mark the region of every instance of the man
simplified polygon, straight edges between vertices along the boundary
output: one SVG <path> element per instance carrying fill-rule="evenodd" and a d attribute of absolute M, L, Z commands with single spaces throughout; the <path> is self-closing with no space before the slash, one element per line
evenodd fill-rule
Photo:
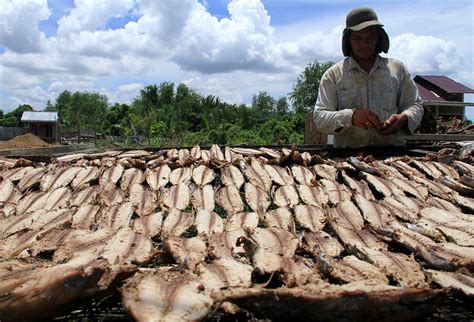
<path fill-rule="evenodd" d="M 423 114 L 420 98 L 415 84 L 406 68 L 400 61 L 379 56 L 381 52 L 387 53 L 389 48 L 389 39 L 386 33 L 373 10 L 369 8 L 356 8 L 347 15 L 346 22 L 346 27 L 343 32 L 342 43 L 342 49 L 345 59 L 328 69 L 324 74 L 321 80 L 316 105 L 314 111 L 314 122 L 320 132 L 334 134 L 334 146 L 339 147 L 352 147 L 386 145 L 403 145 L 402 133 L 408 131 L 412 134 L 421 121 Z"/>

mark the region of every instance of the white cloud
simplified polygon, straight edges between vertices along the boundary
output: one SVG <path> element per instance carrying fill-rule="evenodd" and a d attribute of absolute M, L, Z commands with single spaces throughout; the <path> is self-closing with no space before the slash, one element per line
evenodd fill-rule
<path fill-rule="evenodd" d="M 391 41 L 391 46 L 390 55 L 402 59 L 410 70 L 415 73 L 443 73 L 452 72 L 462 66 L 464 57 L 458 52 L 455 45 L 451 42 L 431 36 L 418 36 L 412 33 L 408 33 L 393 37 Z"/>
<path fill-rule="evenodd" d="M 21 102 L 34 102 L 38 108 L 44 107 L 47 99 L 54 100 L 62 90 L 98 91 L 107 95 L 111 102 L 130 102 L 143 86 L 169 81 L 177 84 L 183 82 L 204 95 L 214 95 L 232 103 L 249 103 L 252 95 L 260 91 L 267 91 L 276 98 L 289 93 L 298 75 L 311 61 L 337 61 L 342 58 L 341 37 L 345 14 L 338 12 L 333 15 L 318 13 L 310 19 L 285 25 L 272 25 L 272 17 L 260 0 L 233 0 L 228 2 L 228 17 L 220 19 L 209 13 L 207 1 L 189 0 L 132 0 L 108 1 L 76 0 L 73 9 L 59 20 L 57 35 L 46 38 L 39 28 L 39 22 L 51 16 L 46 0 L 0 0 L 0 44 L 4 50 L 0 55 L 0 96 L 2 109 L 11 110 Z M 388 56 L 398 58 L 405 63 L 413 74 L 420 73 L 443 74 L 474 88 L 473 70 L 474 60 L 472 53 L 473 25 L 466 17 L 459 14 L 461 5 L 450 4 L 449 19 L 453 18 L 452 11 L 458 14 L 458 21 L 449 21 L 448 25 L 431 23 L 440 10 L 447 10 L 444 2 L 427 11 L 428 17 L 404 14 L 392 5 L 379 12 L 391 37 L 391 48 Z M 113 17 L 134 16 L 134 20 L 117 29 L 106 29 L 107 24 Z M 405 12 L 416 12 L 417 7 L 427 5 L 405 2 Z M 430 22 L 428 27 L 423 27 L 423 21 Z"/>
<path fill-rule="evenodd" d="M 274 45 L 272 38 L 274 29 L 270 24 L 270 17 L 261 2 L 257 0 L 233 0 L 228 6 L 230 17 L 219 20 L 213 16 L 202 6 L 198 4 L 188 20 L 176 50 L 173 60 L 185 69 L 207 73 L 229 72 L 235 70 L 271 70 L 279 67 L 279 59 L 273 51 Z"/>
<path fill-rule="evenodd" d="M 130 83 L 128 84 L 124 84 L 117 87 L 118 92 L 123 93 L 135 93 L 135 94 L 139 92 L 139 90 L 143 89 L 145 87 L 143 84 L 139 83 Z"/>
<path fill-rule="evenodd" d="M 39 29 L 38 25 L 40 21 L 48 19 L 51 13 L 47 4 L 47 0 L 33 0 L 29 1 L 19 0 L 2 0 L 0 6 L 0 46 L 8 48 L 12 51 L 20 53 L 38 52 L 44 50 L 45 46 L 45 36 Z"/>
<path fill-rule="evenodd" d="M 85 0 L 74 0 L 75 6 L 68 15 L 59 19 L 58 24 L 58 35 L 61 37 L 66 37 L 71 34 L 77 33 L 81 31 L 94 31 L 105 27 L 110 18 L 119 17 L 123 16 L 134 7 L 134 0 L 107 1 Z"/>

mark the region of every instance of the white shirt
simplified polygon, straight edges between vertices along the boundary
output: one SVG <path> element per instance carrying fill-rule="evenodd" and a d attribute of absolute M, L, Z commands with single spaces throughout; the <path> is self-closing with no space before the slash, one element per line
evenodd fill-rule
<path fill-rule="evenodd" d="M 334 134 L 334 146 L 339 147 L 349 147 L 387 145 L 403 145 L 402 133 L 386 136 L 379 135 L 375 129 L 364 130 L 352 125 L 352 114 L 355 109 L 368 108 L 376 113 L 383 124 L 392 114 L 402 113 L 408 115 L 408 129 L 412 134 L 420 122 L 423 115 L 422 101 L 419 96 L 417 88 L 409 72 L 401 62 L 395 59 L 381 57 L 377 55 L 374 65 L 369 74 L 362 69 L 352 56 L 344 59 L 327 70 L 322 77 L 319 88 L 318 97 L 313 115 L 314 121 L 317 129 L 324 133 Z"/>

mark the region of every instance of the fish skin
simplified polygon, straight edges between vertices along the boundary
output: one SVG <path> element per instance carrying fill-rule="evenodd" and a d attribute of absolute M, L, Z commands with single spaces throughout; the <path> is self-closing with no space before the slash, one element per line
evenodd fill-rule
<path fill-rule="evenodd" d="M 19 181 L 30 171 L 34 169 L 34 167 L 30 166 L 25 166 L 27 167 L 13 168 L 6 171 L 2 174 L 4 180 L 10 180 L 14 182 L 18 182 Z"/>
<path fill-rule="evenodd" d="M 322 230 L 327 222 L 327 217 L 326 212 L 319 208 L 312 205 L 297 205 L 294 209 L 295 218 L 297 223 L 302 227 L 316 233 L 322 231 Z"/>
<path fill-rule="evenodd" d="M 236 228 L 231 230 L 227 230 L 221 233 L 214 234 L 209 237 L 209 243 L 208 248 L 209 256 L 214 259 L 220 258 L 224 256 L 231 257 L 238 259 L 242 259 L 245 255 L 244 249 L 242 245 L 238 244 L 238 240 L 243 237 L 247 237 L 247 233 L 242 229 Z"/>
<path fill-rule="evenodd" d="M 210 313 L 213 302 L 210 296 L 201 291 L 202 287 L 202 283 L 198 280 L 196 275 L 188 271 L 181 271 L 167 267 L 162 267 L 155 270 L 140 272 L 131 277 L 121 289 L 124 307 L 136 321 L 195 321 L 204 319 Z"/>
<path fill-rule="evenodd" d="M 318 181 L 321 186 L 323 191 L 327 196 L 330 204 L 334 205 L 338 205 L 340 203 L 351 199 L 351 194 L 348 190 L 345 185 L 340 184 L 335 181 L 330 181 L 325 179 L 321 179 Z"/>
<path fill-rule="evenodd" d="M 442 287 L 447 288 L 458 290 L 462 292 L 467 296 L 474 297 L 474 277 L 466 275 L 459 272 L 445 272 L 433 270 L 429 269 L 430 270 L 425 270 L 430 279 L 434 281 Z"/>
<path fill-rule="evenodd" d="M 40 189 L 43 191 L 51 191 L 59 188 L 68 186 L 74 179 L 76 176 L 82 169 L 81 167 L 70 167 L 72 168 L 64 167 L 59 167 L 53 171 L 46 174 L 41 179 Z"/>
<path fill-rule="evenodd" d="M 250 163 L 246 162 L 242 160 L 239 164 L 241 170 L 248 182 L 252 183 L 255 186 L 269 193 L 272 185 L 272 181 L 270 177 L 263 167 L 260 161 L 255 159 L 251 159 Z"/>
<path fill-rule="evenodd" d="M 202 209 L 202 210 L 197 211 L 196 216 L 194 221 L 194 225 L 196 228 L 199 235 L 206 235 L 208 236 L 217 233 L 223 232 L 224 228 L 224 223 L 222 218 L 214 212 Z"/>
<path fill-rule="evenodd" d="M 241 212 L 233 214 L 229 215 L 225 222 L 225 231 L 229 231 L 237 229 L 243 229 L 246 231 L 252 231 L 258 226 L 259 222 L 259 215 L 254 212 Z"/>
<path fill-rule="evenodd" d="M 0 299 L 0 319 L 3 321 L 19 321 L 39 319 L 47 319 L 51 318 L 58 313 L 58 308 L 67 306 L 84 298 L 95 295 L 98 291 L 97 282 L 104 272 L 106 267 L 98 262 L 96 263 L 69 263 L 47 267 L 39 267 L 26 280 L 22 280 L 20 284 L 15 289 L 10 291 L 8 296 Z"/>
<path fill-rule="evenodd" d="M 382 284 L 388 285 L 389 281 L 385 274 L 380 269 L 375 266 L 352 255 L 343 257 L 341 260 L 330 260 L 332 270 L 329 271 L 329 275 L 334 278 L 345 283 L 355 282 L 356 281 L 374 279 L 378 281 Z"/>
<path fill-rule="evenodd" d="M 157 204 L 157 197 L 155 193 L 149 189 L 144 187 L 142 184 L 137 183 L 130 186 L 129 202 L 130 200 L 135 208 L 135 212 L 140 216 L 146 216 L 151 214 L 155 211 Z"/>
<path fill-rule="evenodd" d="M 331 180 L 336 180 L 337 174 L 337 168 L 331 165 L 323 164 L 317 164 L 313 166 L 313 169 L 316 174 L 316 176 L 322 179 Z"/>
<path fill-rule="evenodd" d="M 417 224 L 420 225 L 426 229 L 436 231 L 440 231 L 450 240 L 461 246 L 474 246 L 474 222 L 465 221 L 455 215 L 437 208 L 430 207 L 422 209 L 420 213 L 421 217 Z"/>
<path fill-rule="evenodd" d="M 201 149 L 199 145 L 195 145 L 190 151 L 190 155 L 191 159 L 195 161 L 199 161 L 201 158 Z"/>
<path fill-rule="evenodd" d="M 360 195 L 369 200 L 375 200 L 375 198 L 368 185 L 365 181 L 359 181 L 352 179 L 343 169 L 341 172 L 341 177 L 343 182 L 349 189 L 352 193 L 352 195 Z M 332 179 L 333 181 L 336 179 Z"/>
<path fill-rule="evenodd" d="M 256 228 L 251 235 L 252 240 L 256 243 L 257 246 L 252 258 L 253 265 L 256 270 L 262 274 L 266 274 L 278 271 L 283 266 L 283 257 L 292 257 L 294 256 L 299 243 L 295 235 L 283 229 L 274 227 L 272 228 Z"/>
<path fill-rule="evenodd" d="M 403 287 L 411 287 L 424 288 L 426 287 L 425 276 L 419 263 L 411 256 L 400 253 L 390 252 L 386 250 L 380 250 L 367 247 L 359 247 L 359 250 L 363 255 L 367 261 L 380 269 L 388 276 L 393 278 Z"/>
<path fill-rule="evenodd" d="M 171 187 L 163 193 L 162 197 L 161 202 L 164 208 L 169 209 L 177 208 L 175 209 L 185 210 L 188 206 L 190 202 L 190 189 L 186 184 L 182 183 L 181 184 L 175 185 Z"/>
<path fill-rule="evenodd" d="M 96 186 L 84 186 L 83 188 L 74 192 L 71 198 L 70 205 L 70 206 L 74 206 L 79 207 L 84 204 L 93 204 L 97 203 L 97 199 L 99 194 L 98 187 Z"/>
<path fill-rule="evenodd" d="M 279 228 L 284 229 L 295 234 L 296 231 L 292 213 L 287 207 L 282 207 L 271 210 L 265 214 L 264 218 L 264 222 L 267 227 L 275 227 Z"/>
<path fill-rule="evenodd" d="M 448 176 L 453 179 L 455 180 L 459 180 L 460 178 L 459 174 L 458 173 L 455 169 L 455 168 L 447 164 L 441 162 L 431 161 L 432 162 L 428 162 L 432 165 L 444 175 Z"/>
<path fill-rule="evenodd" d="M 285 185 L 278 188 L 277 188 L 273 195 L 273 201 L 277 206 L 282 207 L 287 207 L 292 208 L 299 204 L 299 198 L 298 193 L 293 185 Z"/>
<path fill-rule="evenodd" d="M 193 192 L 191 198 L 191 202 L 195 210 L 202 210 L 202 209 L 210 211 L 214 211 L 215 207 L 215 197 L 214 188 L 210 185 L 206 185 L 201 188 L 196 188 Z"/>
<path fill-rule="evenodd" d="M 305 167 L 298 165 L 295 165 L 291 166 L 291 171 L 296 182 L 302 185 L 312 186 L 313 185 L 314 175 L 311 171 L 311 170 Z"/>
<path fill-rule="evenodd" d="M 71 187 L 75 190 L 77 189 L 81 186 L 90 184 L 98 180 L 99 179 L 100 171 L 98 167 L 93 166 L 89 166 L 84 168 L 79 171 L 74 179 L 71 183 Z"/>
<path fill-rule="evenodd" d="M 213 144 L 211 147 L 210 151 L 209 149 L 209 156 L 210 160 L 220 161 L 219 162 L 225 161 L 225 157 L 221 149 L 218 144 Z"/>
<path fill-rule="evenodd" d="M 170 183 L 173 185 L 184 184 L 188 184 L 191 182 L 193 170 L 192 167 L 181 167 L 174 169 L 170 174 Z"/>
<path fill-rule="evenodd" d="M 200 263 L 204 262 L 207 255 L 207 249 L 206 238 L 203 236 L 198 236 L 189 238 L 176 236 L 171 236 L 163 240 L 163 249 L 174 258 L 177 263 L 184 268 L 194 271 L 195 267 Z"/>
<path fill-rule="evenodd" d="M 188 229 L 193 225 L 194 221 L 194 217 L 192 213 L 188 213 L 175 208 L 174 209 L 170 209 L 162 224 L 161 233 L 162 238 L 166 238 L 170 236 L 181 236 Z"/>
<path fill-rule="evenodd" d="M 12 194 L 13 194 L 15 186 L 13 182 L 9 179 L 4 179 L 0 180 L 0 203 L 3 203 L 10 199 Z"/>
<path fill-rule="evenodd" d="M 198 166 L 192 170 L 192 177 L 194 182 L 199 186 L 203 186 L 209 184 L 214 180 L 215 176 L 214 170 L 204 165 L 200 165 Z"/>
<path fill-rule="evenodd" d="M 110 167 L 106 167 L 102 168 L 102 173 L 99 179 L 99 183 L 102 189 L 105 189 L 107 186 L 112 185 L 116 185 L 122 176 L 125 170 L 123 166 L 120 164 L 115 164 Z"/>
<path fill-rule="evenodd" d="M 325 283 L 322 278 L 318 269 L 313 263 L 306 258 L 299 256 L 295 256 L 293 257 L 284 257 L 282 260 L 282 266 L 278 274 L 278 279 L 282 281 L 284 285 L 291 288 L 300 286 L 321 284 Z"/>
<path fill-rule="evenodd" d="M 119 204 L 123 202 L 125 198 L 125 194 L 121 189 L 117 187 L 113 184 L 110 184 L 110 186 L 103 189 L 99 192 L 99 204 L 102 205 L 109 207 Z"/>
<path fill-rule="evenodd" d="M 73 216 L 72 221 L 72 228 L 77 229 L 90 229 L 93 223 L 95 223 L 95 218 L 98 213 L 100 208 L 98 205 L 87 204 L 79 207 Z"/>
<path fill-rule="evenodd" d="M 235 185 L 229 185 L 218 188 L 215 194 L 215 200 L 217 204 L 226 211 L 228 215 L 244 211 L 244 205 L 238 189 Z"/>
<path fill-rule="evenodd" d="M 211 291 L 216 291 L 223 288 L 234 287 L 249 287 L 252 285 L 251 278 L 253 269 L 252 266 L 235 260 L 231 257 L 222 257 L 208 263 L 202 262 L 197 265 L 196 272 L 200 280 L 206 288 Z"/>
<path fill-rule="evenodd" d="M 221 179 L 222 183 L 226 186 L 231 185 L 235 185 L 239 190 L 243 184 L 244 184 L 245 180 L 243 175 L 238 168 L 231 164 L 229 164 L 222 168 L 221 173 Z"/>
<path fill-rule="evenodd" d="M 131 186 L 135 184 L 139 184 L 143 183 L 144 179 L 144 173 L 140 169 L 134 168 L 130 168 L 125 170 L 121 178 L 120 186 L 121 190 L 125 192 L 129 191 Z"/>
<path fill-rule="evenodd" d="M 99 226 L 104 229 L 108 229 L 112 231 L 116 231 L 122 228 L 129 227 L 131 223 L 131 219 L 134 212 L 134 208 L 132 202 L 123 202 L 125 203 L 118 204 L 111 207 L 107 207 L 101 208 L 100 212 L 97 216 L 97 222 Z"/>
<path fill-rule="evenodd" d="M 67 207 L 69 206 L 70 199 L 72 195 L 72 190 L 68 187 L 60 187 L 49 193 L 44 205 L 44 209 L 48 210 L 52 210 Z"/>
<path fill-rule="evenodd" d="M 22 215 L 28 213 L 37 211 L 43 208 L 49 195 L 50 194 L 46 192 L 36 191 L 37 192 L 32 192 L 24 194 L 18 202 L 16 209 L 16 215 Z"/>
<path fill-rule="evenodd" d="M 431 179 L 436 179 L 440 178 L 443 174 L 442 172 L 435 167 L 432 163 L 428 162 L 421 161 L 413 159 L 411 159 L 409 163 L 409 164 L 423 173 Z"/>
<path fill-rule="evenodd" d="M 344 246 L 334 237 L 323 231 L 317 232 L 306 232 L 302 237 L 302 246 L 306 251 L 312 255 L 315 260 L 318 260 L 322 255 L 323 259 L 326 256 L 334 257 L 338 257 L 344 250 Z"/>
<path fill-rule="evenodd" d="M 260 215 L 264 214 L 270 205 L 271 203 L 271 199 L 268 193 L 264 190 L 257 186 L 256 186 L 249 182 L 244 184 L 245 195 L 245 199 L 247 203 L 253 211 Z"/>
<path fill-rule="evenodd" d="M 45 173 L 45 169 L 41 167 L 37 167 L 39 168 L 35 168 L 30 171 L 28 171 L 18 183 L 17 186 L 20 190 L 22 193 L 37 184 L 40 183 L 40 179 L 42 178 Z"/>
<path fill-rule="evenodd" d="M 163 221 L 163 212 L 156 212 L 152 214 L 144 217 L 133 218 L 132 228 L 134 231 L 150 238 L 154 237 L 160 234 Z"/>
<path fill-rule="evenodd" d="M 327 205 L 329 201 L 329 197 L 324 192 L 320 186 L 315 186 L 301 185 L 297 185 L 297 188 L 300 198 L 305 204 L 310 205 L 323 209 Z"/>
<path fill-rule="evenodd" d="M 272 181 L 276 184 L 280 186 L 289 185 L 293 185 L 295 184 L 293 176 L 288 168 L 276 165 L 264 164 L 264 168 L 265 170 L 269 175 Z"/>

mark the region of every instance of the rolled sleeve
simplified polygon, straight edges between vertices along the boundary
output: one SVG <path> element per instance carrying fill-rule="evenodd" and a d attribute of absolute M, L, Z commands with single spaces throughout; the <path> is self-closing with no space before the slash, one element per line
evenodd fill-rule
<path fill-rule="evenodd" d="M 423 117 L 424 111 L 422 104 L 422 100 L 419 95 L 418 90 L 414 81 L 408 71 L 404 68 L 405 75 L 404 76 L 401 89 L 401 93 L 399 105 L 400 111 L 403 114 L 407 115 L 408 119 L 408 129 L 411 134 L 413 134 L 420 123 Z"/>
<path fill-rule="evenodd" d="M 349 109 L 337 110 L 337 94 L 335 82 L 331 77 L 330 70 L 328 70 L 323 76 L 320 83 L 317 100 L 313 114 L 313 118 L 316 128 L 321 132 L 331 134 L 339 134 L 344 132 L 348 128 L 352 126 L 352 118 L 353 110 Z"/>

